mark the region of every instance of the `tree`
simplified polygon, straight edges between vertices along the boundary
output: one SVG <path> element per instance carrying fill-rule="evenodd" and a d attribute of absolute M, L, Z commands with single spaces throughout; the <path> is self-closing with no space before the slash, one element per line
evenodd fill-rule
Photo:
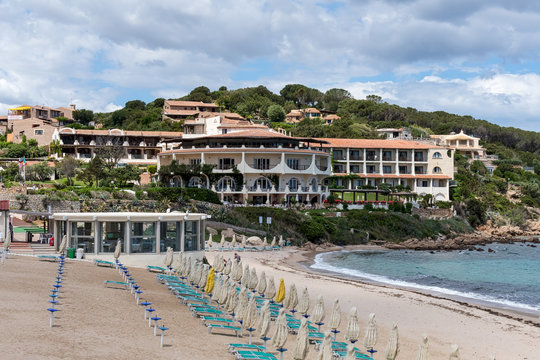
<path fill-rule="evenodd" d="M 352 96 L 349 91 L 342 89 L 334 88 L 327 91 L 326 92 L 323 97 L 324 106 L 326 110 L 336 112 L 338 109 L 339 103 L 343 100 L 348 99 L 352 99 Z"/>
<path fill-rule="evenodd" d="M 61 161 L 57 164 L 57 168 L 58 172 L 66 177 L 69 185 L 72 185 L 72 179 L 76 174 L 79 167 L 79 162 L 75 159 L 69 156 L 67 156 Z"/>
<path fill-rule="evenodd" d="M 104 166 L 109 170 L 113 169 L 124 155 L 124 149 L 122 145 L 118 144 L 119 145 L 106 146 L 96 149 L 95 153 L 97 158 L 98 157 L 104 162 Z"/>
<path fill-rule="evenodd" d="M 86 168 L 85 171 L 80 172 L 77 177 L 80 180 L 84 182 L 89 186 L 93 186 L 94 182 L 98 185 L 99 181 L 105 177 L 105 163 L 100 157 L 96 156 L 91 159 Z"/>
<path fill-rule="evenodd" d="M 268 107 L 267 114 L 268 119 L 272 122 L 282 122 L 285 118 L 285 111 L 282 106 L 278 105 L 272 105 Z"/>
<path fill-rule="evenodd" d="M 133 100 L 125 103 L 125 108 L 129 109 L 138 110 L 144 110 L 146 106 L 145 102 L 144 102 L 140 100 Z"/>
<path fill-rule="evenodd" d="M 47 162 L 42 162 L 28 167 L 26 171 L 26 179 L 33 181 L 42 181 L 49 180 L 52 175 L 53 175 L 54 171 L 48 164 Z"/>
<path fill-rule="evenodd" d="M 84 125 L 88 125 L 90 122 L 94 120 L 94 116 L 93 111 L 84 109 L 80 109 L 82 110 L 77 110 L 73 111 L 73 119 L 78 122 Z"/>
<path fill-rule="evenodd" d="M 125 166 L 117 167 L 112 169 L 108 171 L 107 178 L 107 182 L 116 186 L 125 187 L 129 181 L 139 181 L 140 171 L 136 166 L 132 165 L 127 165 Z"/>
<path fill-rule="evenodd" d="M 366 100 L 371 101 L 375 103 L 382 103 L 382 97 L 377 95 L 371 94 L 366 96 Z"/>

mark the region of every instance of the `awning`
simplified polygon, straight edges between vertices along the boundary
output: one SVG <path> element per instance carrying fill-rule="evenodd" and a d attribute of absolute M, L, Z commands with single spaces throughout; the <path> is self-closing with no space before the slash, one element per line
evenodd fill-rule
<path fill-rule="evenodd" d="M 20 110 L 20 111 L 24 110 L 28 110 L 32 109 L 28 106 L 19 106 L 21 107 L 13 108 L 8 109 L 11 111 L 16 111 Z"/>
<path fill-rule="evenodd" d="M 39 227 L 33 226 L 19 226 L 13 228 L 14 233 L 22 233 L 26 232 L 35 233 L 43 233 L 44 231 L 44 229 Z"/>

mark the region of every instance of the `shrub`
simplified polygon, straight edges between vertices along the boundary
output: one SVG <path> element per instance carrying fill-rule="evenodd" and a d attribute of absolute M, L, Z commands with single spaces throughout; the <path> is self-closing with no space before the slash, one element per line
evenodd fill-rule
<path fill-rule="evenodd" d="M 308 240 L 312 242 L 317 242 L 322 239 L 325 235 L 325 229 L 323 225 L 316 221 L 312 220 L 308 220 L 303 223 L 302 224 L 300 228 L 301 232 L 305 235 Z"/>

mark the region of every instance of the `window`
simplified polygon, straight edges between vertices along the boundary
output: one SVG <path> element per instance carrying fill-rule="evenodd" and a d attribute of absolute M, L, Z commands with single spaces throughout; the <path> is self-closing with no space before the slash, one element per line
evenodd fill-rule
<path fill-rule="evenodd" d="M 318 190 L 318 183 L 316 178 L 313 178 L 311 182 L 312 193 L 313 192 L 317 192 Z"/>
<path fill-rule="evenodd" d="M 408 161 L 410 160 L 408 156 L 408 152 L 406 151 L 399 151 L 398 157 L 399 155 L 399 161 Z"/>
<path fill-rule="evenodd" d="M 366 172 L 370 174 L 372 174 L 376 173 L 376 166 L 372 165 L 367 165 L 366 168 Z"/>
<path fill-rule="evenodd" d="M 383 166 L 383 172 L 384 174 L 388 174 L 392 173 L 392 166 Z"/>
<path fill-rule="evenodd" d="M 44 133 L 45 132 L 41 129 L 35 129 L 34 132 L 35 135 L 43 135 Z"/>
<path fill-rule="evenodd" d="M 440 167 L 437 166 L 433 168 L 433 173 L 441 173 L 442 171 Z"/>
<path fill-rule="evenodd" d="M 442 154 L 439 152 L 434 152 L 432 158 L 435 159 L 440 159 L 442 158 Z"/>
<path fill-rule="evenodd" d="M 350 165 L 350 172 L 353 173 L 358 173 L 362 172 L 360 170 L 360 166 L 358 165 Z"/>
<path fill-rule="evenodd" d="M 196 251 L 197 249 L 198 230 L 198 226 L 197 221 L 185 221 L 184 226 L 185 226 L 184 231 L 184 251 Z"/>
<path fill-rule="evenodd" d="M 195 177 L 191 177 L 188 184 L 188 187 L 196 187 L 201 188 L 202 186 L 202 181 L 200 177 L 194 176 Z"/>
<path fill-rule="evenodd" d="M 299 160 L 297 159 L 287 159 L 286 162 L 288 167 L 294 170 L 299 170 Z"/>
<path fill-rule="evenodd" d="M 383 161 L 392 161 L 392 152 L 390 151 L 383 151 Z"/>
<path fill-rule="evenodd" d="M 298 190 L 299 186 L 299 182 L 298 179 L 294 178 L 291 178 L 288 183 L 289 187 L 289 190 L 294 192 Z"/>
<path fill-rule="evenodd" d="M 425 174 L 424 169 L 422 166 L 415 166 L 415 174 Z"/>
<path fill-rule="evenodd" d="M 192 166 L 196 165 L 200 165 L 201 164 L 201 160 L 200 158 L 198 159 L 190 159 L 190 165 Z"/>
<path fill-rule="evenodd" d="M 334 170 L 332 171 L 335 173 L 342 173 L 346 172 L 344 170 L 344 165 L 342 164 L 335 164 L 333 167 Z"/>
<path fill-rule="evenodd" d="M 260 158 L 258 159 L 254 159 L 254 166 L 252 166 L 256 169 L 262 170 L 266 170 L 270 169 L 270 159 Z"/>
<path fill-rule="evenodd" d="M 406 166 L 399 166 L 399 173 L 402 174 L 406 174 L 410 173 L 408 171 L 408 167 Z"/>
<path fill-rule="evenodd" d="M 131 253 L 156 253 L 156 243 L 155 222 L 133 222 L 131 225 Z"/>
<path fill-rule="evenodd" d="M 350 160 L 361 160 L 360 150 L 350 150 Z"/>
<path fill-rule="evenodd" d="M 375 151 L 366 151 L 366 160 L 371 161 L 379 160 L 378 159 Z"/>
<path fill-rule="evenodd" d="M 424 161 L 424 156 L 423 152 L 415 152 L 414 155 L 414 160 L 417 161 Z"/>
<path fill-rule="evenodd" d="M 70 224 L 72 225 L 71 234 L 71 242 L 75 247 L 84 249 L 85 253 L 94 253 L 94 222 L 74 222 Z"/>
<path fill-rule="evenodd" d="M 231 169 L 233 168 L 235 164 L 235 160 L 232 158 L 223 158 L 218 160 L 218 169 L 221 170 L 226 170 Z"/>
<path fill-rule="evenodd" d="M 121 241 L 122 247 L 122 251 L 125 251 L 124 223 L 112 222 L 103 222 L 101 225 L 101 232 L 102 236 L 101 241 L 101 252 L 113 252 L 115 251 L 117 240 Z"/>
<path fill-rule="evenodd" d="M 261 191 L 267 191 L 271 189 L 272 188 L 272 184 L 270 180 L 264 177 L 260 177 L 255 181 L 254 186 L 255 188 L 259 187 Z"/>
<path fill-rule="evenodd" d="M 343 160 L 345 159 L 343 154 L 343 150 L 334 150 L 333 153 L 333 159 L 336 160 Z"/>
<path fill-rule="evenodd" d="M 420 187 L 429 187 L 429 181 L 427 180 L 419 180 L 418 185 Z"/>
<path fill-rule="evenodd" d="M 217 184 L 217 191 L 223 191 L 227 190 L 228 186 L 232 191 L 234 191 L 236 186 L 236 182 L 232 178 L 227 176 L 220 179 L 219 180 Z"/>
<path fill-rule="evenodd" d="M 160 237 L 161 235 L 160 244 L 160 251 L 164 253 L 167 249 L 167 247 L 173 248 L 173 251 L 181 251 L 180 244 L 180 236 L 181 222 L 160 222 Z"/>
<path fill-rule="evenodd" d="M 222 134 L 227 134 L 228 133 L 228 129 L 222 129 Z"/>

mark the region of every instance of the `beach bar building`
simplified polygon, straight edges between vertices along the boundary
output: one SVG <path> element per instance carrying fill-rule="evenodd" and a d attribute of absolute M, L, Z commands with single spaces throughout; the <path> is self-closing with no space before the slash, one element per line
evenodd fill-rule
<path fill-rule="evenodd" d="M 121 262 L 132 265 L 163 265 L 163 259 L 168 247 L 172 247 L 175 252 L 184 252 L 198 258 L 203 258 L 205 233 L 205 220 L 211 217 L 205 214 L 177 212 L 165 213 L 120 212 L 114 213 L 87 213 L 53 213 L 55 246 L 57 250 L 64 235 L 68 237 L 68 247 L 83 249 L 86 259 L 93 259 L 112 260 L 118 239 L 122 245 Z"/>

